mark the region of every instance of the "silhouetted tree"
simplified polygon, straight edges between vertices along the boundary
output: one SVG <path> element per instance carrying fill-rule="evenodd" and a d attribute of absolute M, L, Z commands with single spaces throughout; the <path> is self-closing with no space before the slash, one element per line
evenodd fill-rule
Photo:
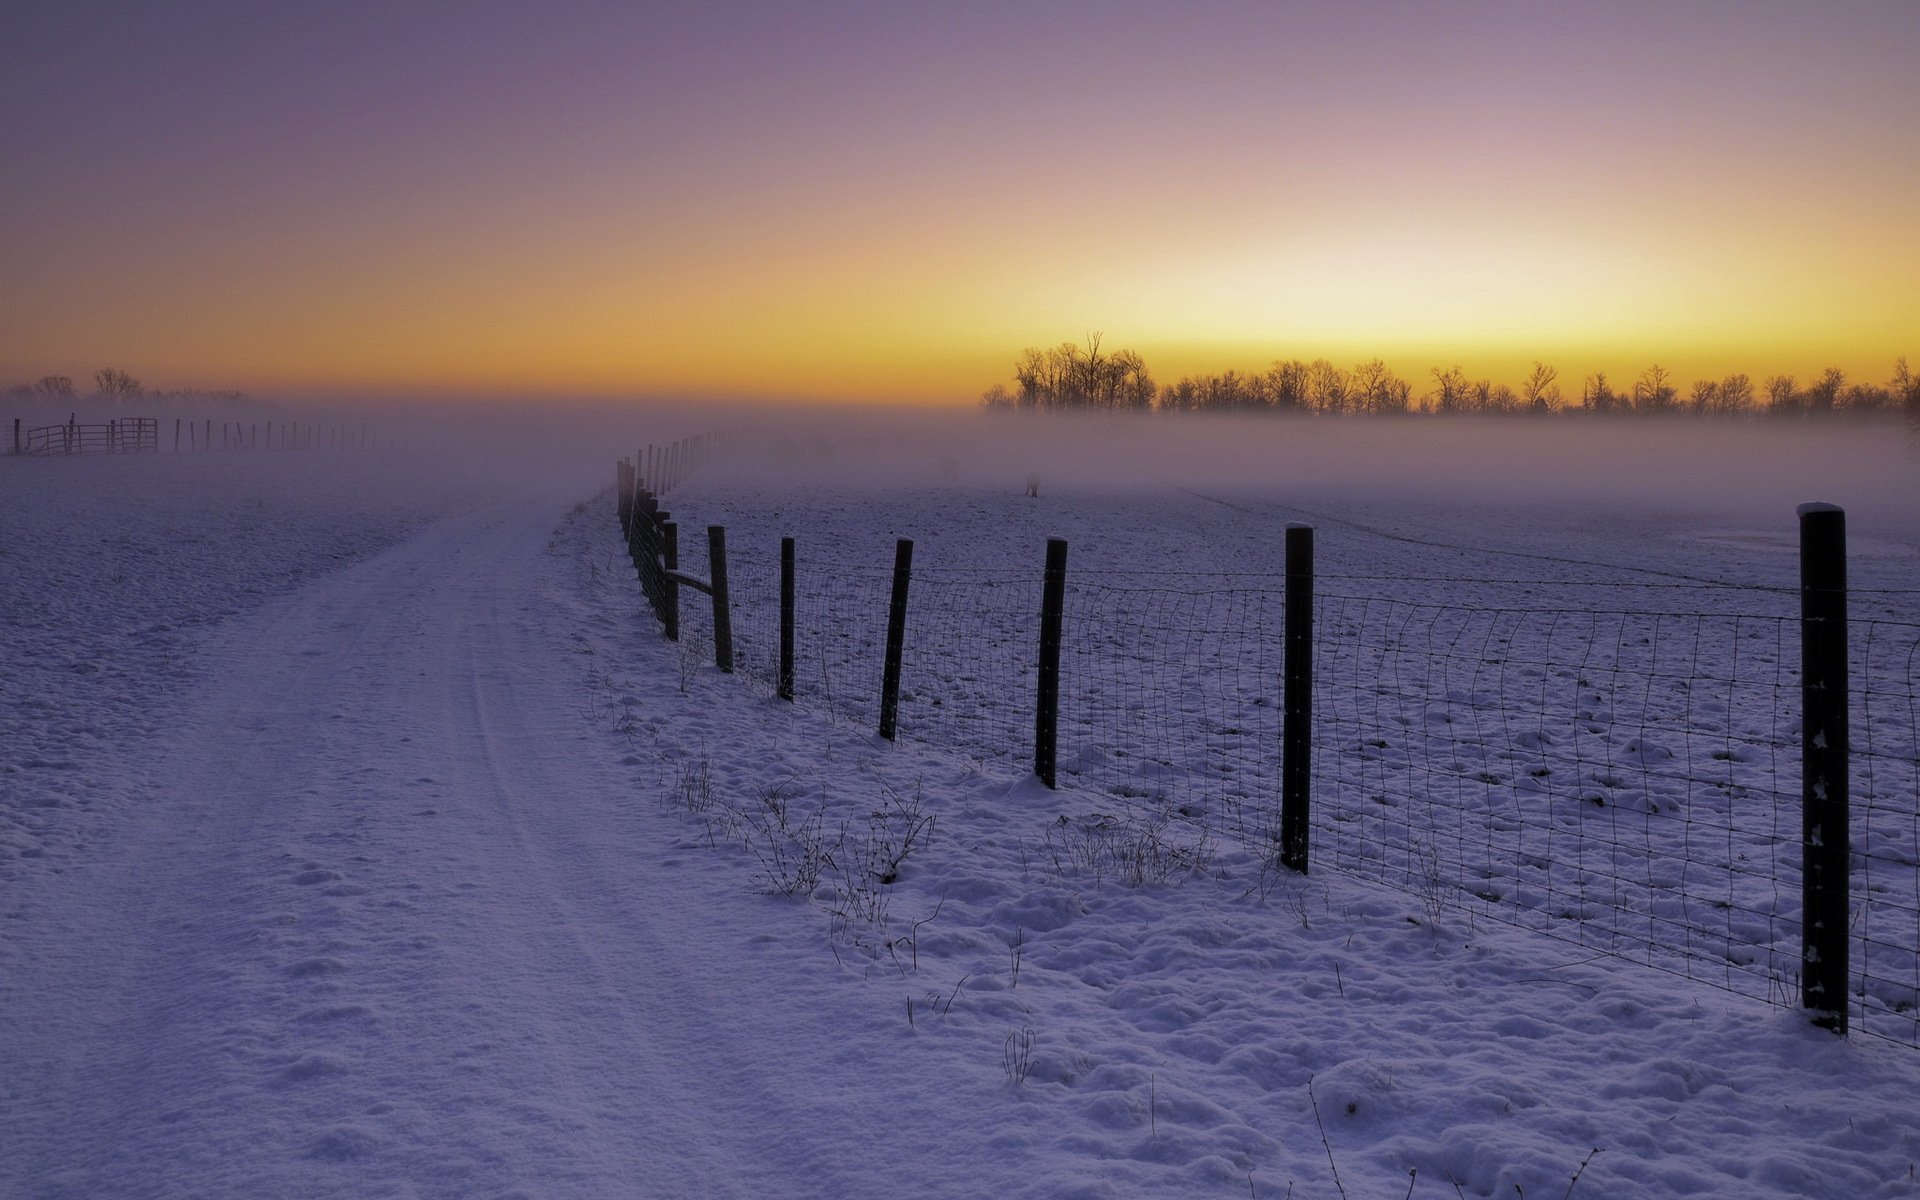
<path fill-rule="evenodd" d="M 1314 410 L 1322 413 L 1339 414 L 1348 411 L 1351 401 L 1351 382 L 1348 374 L 1324 359 L 1317 359 L 1309 366 L 1307 385 L 1309 401 Z"/>
<path fill-rule="evenodd" d="M 1688 404 L 1694 414 L 1706 415 L 1717 411 L 1719 399 L 1720 382 L 1715 380 L 1696 380 L 1691 386 Z"/>
<path fill-rule="evenodd" d="M 1604 414 L 1613 413 L 1621 407 L 1619 397 L 1612 389 L 1604 372 L 1595 372 L 1583 382 L 1582 407 L 1594 413 Z"/>
<path fill-rule="evenodd" d="M 1797 379 L 1791 375 L 1775 375 L 1767 378 L 1763 385 L 1768 401 L 1769 413 L 1776 415 L 1798 415 L 1804 411 L 1804 402 L 1801 394 L 1797 389 Z"/>
<path fill-rule="evenodd" d="M 1260 406 L 1283 412 L 1300 412 L 1310 407 L 1310 366 L 1297 359 L 1286 361 L 1275 361 L 1259 382 L 1257 402 Z"/>
<path fill-rule="evenodd" d="M 1406 412 L 1410 388 L 1406 381 L 1399 379 L 1379 358 L 1355 365 L 1349 383 L 1349 392 L 1353 405 L 1357 410 L 1375 414 L 1397 414 Z"/>
<path fill-rule="evenodd" d="M 139 381 L 126 372 L 112 368 L 104 368 L 95 372 L 96 390 L 101 396 L 120 401 L 139 396 L 143 389 Z"/>
<path fill-rule="evenodd" d="M 1643 413 L 1663 413 L 1672 410 L 1676 396 L 1676 391 L 1671 382 L 1670 373 L 1662 366 L 1654 364 L 1641 373 L 1633 388 L 1633 402 L 1635 411 Z"/>
<path fill-rule="evenodd" d="M 1560 390 L 1557 384 L 1557 369 L 1535 360 L 1532 369 L 1523 382 L 1520 397 L 1524 407 L 1533 412 L 1546 413 L 1560 404 Z"/>
<path fill-rule="evenodd" d="M 1458 413 L 1465 408 L 1469 382 L 1459 365 L 1448 369 L 1432 368 L 1431 373 L 1436 383 L 1436 390 L 1429 401 L 1433 411 L 1446 414 Z"/>
<path fill-rule="evenodd" d="M 1715 400 L 1715 411 L 1725 415 L 1741 415 L 1751 411 L 1754 404 L 1754 391 L 1751 379 L 1744 372 L 1726 375 L 1720 382 Z"/>
<path fill-rule="evenodd" d="M 33 392 L 42 397 L 60 399 L 71 398 L 75 393 L 73 381 L 68 377 L 61 375 L 49 375 L 41 378 L 32 385 Z"/>
<path fill-rule="evenodd" d="M 1809 413 L 1816 415 L 1828 415 L 1834 411 L 1845 384 L 1845 374 L 1837 368 L 1828 368 L 1814 384 L 1810 385 L 1805 394 L 1805 407 Z"/>
<path fill-rule="evenodd" d="M 1869 415 L 1885 411 L 1894 406 L 1889 389 L 1878 385 L 1862 383 L 1857 383 L 1847 387 L 1840 395 L 1838 403 L 1846 412 Z"/>
<path fill-rule="evenodd" d="M 1909 368 L 1906 358 L 1902 356 L 1896 360 L 1890 391 L 1895 402 L 1900 404 L 1910 412 L 1920 414 L 1920 377 L 1916 377 Z"/>

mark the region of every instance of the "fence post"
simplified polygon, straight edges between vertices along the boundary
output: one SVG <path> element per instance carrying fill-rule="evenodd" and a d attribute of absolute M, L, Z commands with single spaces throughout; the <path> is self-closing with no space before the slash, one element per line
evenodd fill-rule
<path fill-rule="evenodd" d="M 630 480 L 631 468 L 624 459 L 616 462 L 616 509 L 620 528 L 631 544 L 631 520 L 633 508 L 633 490 Z"/>
<path fill-rule="evenodd" d="M 1802 668 L 1803 896 L 1802 1005 L 1815 1013 L 1814 1023 L 1843 1036 L 1848 1032 L 1847 1001 L 1850 831 L 1849 796 L 1848 644 L 1844 510 L 1831 504 L 1811 503 L 1799 506 L 1802 601 Z"/>
<path fill-rule="evenodd" d="M 796 584 L 795 541 L 793 537 L 783 537 L 781 542 L 780 577 L 780 638 L 777 692 L 780 699 L 793 701 L 794 693 L 795 612 Z"/>
<path fill-rule="evenodd" d="M 659 523 L 657 504 L 644 491 L 636 501 L 628 533 L 629 553 L 650 612 L 658 621 L 663 618 Z"/>
<path fill-rule="evenodd" d="M 730 610 L 728 591 L 724 526 L 712 525 L 708 527 L 709 555 L 709 580 L 712 600 L 715 665 L 722 673 L 732 673 L 734 665 Z"/>
<path fill-rule="evenodd" d="M 660 525 L 663 573 L 662 588 L 662 615 L 663 632 L 668 640 L 677 642 L 679 638 L 679 595 L 678 584 L 670 573 L 678 569 L 678 544 L 676 523 L 663 519 Z M 669 514 L 663 512 L 659 515 L 664 518 Z"/>
<path fill-rule="evenodd" d="M 897 542 L 888 622 L 879 729 L 879 735 L 886 740 L 896 740 L 900 680 L 904 641 L 904 632 L 913 547 L 913 541 L 900 538 Z"/>
<path fill-rule="evenodd" d="M 1044 572 L 1034 744 L 1035 773 L 1048 788 L 1056 788 L 1057 730 L 1059 694 L 1059 671 L 1068 544 L 1063 538 L 1048 538 Z"/>
<path fill-rule="evenodd" d="M 1312 526 L 1291 523 L 1286 528 L 1285 551 L 1284 640 L 1280 855 L 1283 865 L 1305 874 L 1310 868 L 1310 809 L 1314 567 Z"/>

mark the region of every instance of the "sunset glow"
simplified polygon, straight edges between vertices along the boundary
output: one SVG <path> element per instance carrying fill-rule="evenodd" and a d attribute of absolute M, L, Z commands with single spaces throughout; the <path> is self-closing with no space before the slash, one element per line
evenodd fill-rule
<path fill-rule="evenodd" d="M 258 390 L 740 395 L 970 403 L 1021 350 L 1100 332 L 1142 353 L 1158 379 L 1289 358 L 1383 359 L 1408 378 L 1451 363 L 1508 380 L 1545 358 L 1572 381 L 1597 368 L 1623 378 L 1658 360 L 1680 377 L 1842 370 L 1884 380 L 1896 355 L 1920 355 L 1920 10 L 1906 0 L 1754 3 L 1156 5 L 1103 3 L 619 5 L 10 5 L 0 21 L 0 383 L 116 365 L 154 383 Z"/>

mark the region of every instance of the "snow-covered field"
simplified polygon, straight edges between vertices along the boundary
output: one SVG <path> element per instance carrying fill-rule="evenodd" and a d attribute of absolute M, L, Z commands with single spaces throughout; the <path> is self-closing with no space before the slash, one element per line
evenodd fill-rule
<path fill-rule="evenodd" d="M 1786 1008 L 1491 917 L 1458 878 L 1425 888 L 1370 877 L 1320 796 L 1316 841 L 1334 861 L 1305 879 L 1267 870 L 1257 840 L 1234 837 L 1269 792 L 1257 753 L 1220 751 L 1208 709 L 1272 682 L 1258 639 L 1136 654 L 1142 684 L 1070 653 L 1065 787 L 1025 775 L 1025 649 L 1047 535 L 1073 543 L 1071 571 L 1082 621 L 1124 631 L 1119 598 L 1155 594 L 1132 628 L 1259 629 L 1281 524 L 1318 528 L 1323 617 L 1479 609 L 1522 580 L 1537 590 L 1516 609 L 1674 611 L 1642 603 L 1652 582 L 1686 583 L 1689 613 L 1762 620 L 1793 609 L 1792 504 L 1808 498 L 1848 504 L 1857 584 L 1889 627 L 1917 621 L 1920 490 L 1910 447 L 1885 433 L 1832 435 L 1834 456 L 1797 464 L 1775 438 L 1735 438 L 1712 453 L 1731 470 L 1705 479 L 1696 447 L 1596 436 L 1581 445 L 1431 426 L 1268 439 L 1217 431 L 810 423 L 713 468 L 667 499 L 687 527 L 728 525 L 748 670 L 730 677 L 658 638 L 619 545 L 610 493 L 612 459 L 687 430 L 632 419 L 532 455 L 215 456 L 0 462 L 0 1194 L 30 1196 L 1918 1196 L 1920 1049 L 1826 1034 Z M 815 613 L 845 617 L 883 580 L 894 537 L 915 537 L 915 635 L 897 745 L 870 727 L 864 651 L 803 653 L 801 705 L 775 701 L 765 681 L 762 581 L 778 536 L 798 537 Z M 1465 733 L 1437 734 L 1376 688 L 1374 700 L 1323 715 L 1315 772 L 1340 779 L 1349 740 L 1391 745 L 1347 776 L 1410 807 L 1443 808 L 1472 793 L 1511 804 L 1530 777 L 1472 720 L 1484 678 L 1448 684 Z M 1793 791 L 1793 759 L 1711 758 L 1711 748 L 1773 745 L 1748 730 L 1750 676 L 1707 660 L 1727 724 L 1709 748 L 1708 759 L 1754 792 Z M 1561 708 L 1547 689 L 1571 652 L 1527 627 L 1470 632 L 1534 644 L 1537 724 Z M 1611 815 L 1676 800 L 1650 749 L 1607 797 Z M 1184 581 L 1245 576 L 1243 606 L 1196 608 Z M 1554 746 L 1583 764 L 1607 759 L 1619 721 Z M 938 652 L 978 663 L 971 690 L 944 692 Z M 1210 780 L 1206 758 L 1247 776 L 1237 815 Z M 1891 817 L 1876 865 L 1913 848 Z M 1716 809 L 1713 841 L 1751 830 Z"/>

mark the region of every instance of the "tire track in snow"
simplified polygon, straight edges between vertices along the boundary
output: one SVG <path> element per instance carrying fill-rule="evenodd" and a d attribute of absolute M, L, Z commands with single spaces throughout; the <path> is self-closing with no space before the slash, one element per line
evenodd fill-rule
<path fill-rule="evenodd" d="M 7 992 L 0 1192 L 30 1196 L 619 1194 L 748 1196 L 781 1191 L 797 1174 L 827 1194 L 859 1193 L 810 1147 L 843 1115 L 801 1094 L 807 1067 L 781 1046 L 819 1044 L 806 1012 L 751 1009 L 749 931 L 727 920 L 752 910 L 718 884 L 646 875 L 621 840 L 622 781 L 578 714 L 572 670 L 539 618 L 540 551 L 561 504 L 522 497 L 445 521 L 399 547 L 271 606 L 220 640 L 227 659 L 197 705 L 128 756 L 153 756 L 150 805 L 91 861 L 44 880 L 31 902 L 54 919 L 25 957 L 36 969 Z"/>

